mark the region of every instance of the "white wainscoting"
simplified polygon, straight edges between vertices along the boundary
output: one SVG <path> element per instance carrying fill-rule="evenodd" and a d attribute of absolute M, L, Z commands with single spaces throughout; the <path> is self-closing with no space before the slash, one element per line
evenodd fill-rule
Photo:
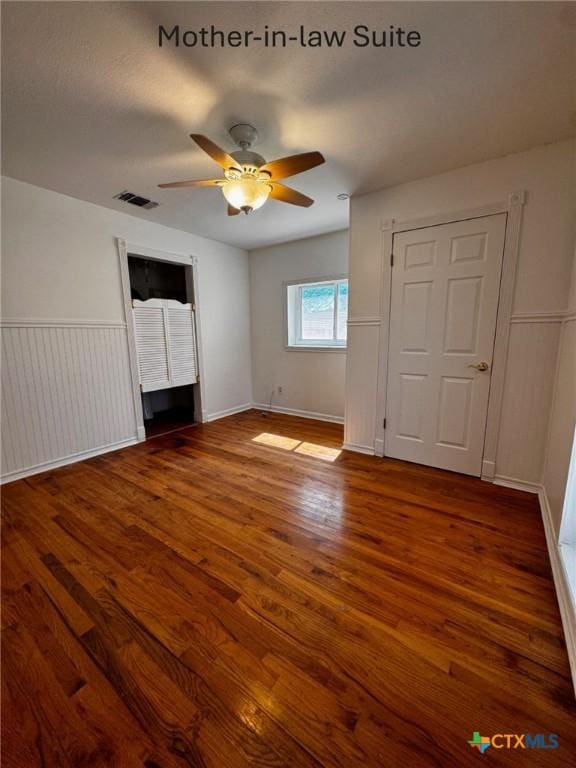
<path fill-rule="evenodd" d="M 561 326 L 572 316 L 562 311 L 514 313 L 511 319 L 502 411 L 498 434 L 498 445 L 496 461 L 489 472 L 484 470 L 488 480 L 497 477 L 500 482 L 514 482 L 516 488 L 521 484 L 535 493 L 541 482 L 545 447 Z M 377 438 L 375 427 L 379 418 L 377 396 L 374 384 L 377 378 L 379 321 L 373 317 L 348 320 L 349 343 L 348 352 L 345 444 L 351 449 L 367 453 L 383 454 L 383 442 Z"/>
<path fill-rule="evenodd" d="M 138 441 L 129 365 L 126 327 L 124 323 L 108 323 L 99 321 L 41 320 L 2 320 L 2 483 Z"/>
<path fill-rule="evenodd" d="M 346 377 L 345 428 L 344 443 L 347 449 L 365 453 L 374 453 L 377 406 L 378 361 L 381 320 L 377 317 L 348 318 L 348 343 Z"/>
<path fill-rule="evenodd" d="M 541 484 L 549 418 L 551 406 L 562 317 L 560 312 L 553 321 L 551 313 L 515 315 L 510 327 L 509 345 L 496 459 L 496 475 L 528 484 Z"/>

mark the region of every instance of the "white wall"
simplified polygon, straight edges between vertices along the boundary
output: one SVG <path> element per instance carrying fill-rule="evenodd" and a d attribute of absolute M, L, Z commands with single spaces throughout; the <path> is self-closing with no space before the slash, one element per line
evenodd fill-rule
<path fill-rule="evenodd" d="M 576 420 L 576 249 L 575 249 L 571 283 L 571 291 L 565 317 L 562 325 L 556 374 L 554 395 L 549 428 L 543 482 L 557 538 L 559 533 Z"/>
<path fill-rule="evenodd" d="M 511 326 L 505 390 L 496 466 L 496 474 L 525 482 L 539 484 L 541 480 L 561 321 L 558 315 L 567 305 L 575 232 L 574 142 L 560 142 L 355 198 L 351 201 L 350 289 L 350 318 L 379 317 L 383 281 L 381 269 L 390 269 L 381 252 L 382 222 L 388 219 L 402 221 L 479 207 L 507 200 L 510 191 L 527 190 L 527 202 L 524 208 L 519 260 L 513 310 L 515 321 Z M 347 442 L 373 449 L 375 438 L 379 327 L 367 323 L 353 326 L 349 331 L 347 407 L 346 418 Z"/>
<path fill-rule="evenodd" d="M 128 363 L 116 236 L 139 245 L 180 254 L 197 256 L 200 300 L 200 324 L 204 356 L 203 407 L 205 418 L 251 403 L 249 280 L 248 253 L 236 248 L 152 223 L 8 178 L 2 178 L 2 317 L 11 327 L 5 330 L 14 354 L 19 344 L 24 367 L 16 371 L 12 365 L 11 385 L 5 396 L 6 412 L 28 419 L 28 413 L 36 414 L 34 421 L 11 425 L 12 454 L 31 466 L 57 460 L 70 453 L 81 453 L 134 438 L 136 427 L 126 376 Z M 61 445 L 46 433 L 42 449 L 30 445 L 36 425 L 66 416 L 67 411 L 61 393 L 64 387 L 71 414 L 75 403 L 79 409 L 74 419 L 83 421 L 82 428 Z M 49 369 L 50 375 L 60 379 L 33 381 L 33 375 L 42 376 L 38 331 L 47 327 L 57 357 L 70 360 L 70 368 Z M 90 386 L 90 373 L 114 362 L 116 370 L 108 385 Z M 123 418 L 113 426 L 104 414 L 113 396 L 124 400 L 122 407 Z M 122 334 L 114 343 L 114 361 L 106 360 L 106 340 L 93 338 L 104 329 Z M 90 350 L 84 364 L 77 364 L 82 347 Z M 54 396 L 50 402 L 41 400 L 51 384 Z M 7 470 L 13 472 L 19 469 L 13 460 Z M 90 405 L 94 419 L 85 416 Z"/>
<path fill-rule="evenodd" d="M 295 280 L 348 274 L 348 231 L 342 231 L 327 235 L 299 240 L 250 252 L 251 315 L 252 319 L 252 369 L 254 402 L 261 404 L 269 404 L 272 390 L 282 387 L 283 393 L 274 392 L 273 406 L 342 418 L 344 413 L 344 395 L 346 354 L 342 351 L 325 351 L 289 350 L 285 349 L 284 302 L 283 282 Z"/>

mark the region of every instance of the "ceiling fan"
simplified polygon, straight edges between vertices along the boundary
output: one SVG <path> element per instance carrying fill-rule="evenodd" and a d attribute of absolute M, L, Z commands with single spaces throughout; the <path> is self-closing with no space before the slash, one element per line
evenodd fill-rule
<path fill-rule="evenodd" d="M 325 159 L 320 152 L 309 152 L 290 156 L 269 162 L 251 149 L 258 138 L 258 133 L 253 126 L 246 124 L 237 124 L 229 130 L 231 137 L 240 149 L 229 154 L 203 135 L 193 133 L 190 138 L 224 169 L 224 178 L 214 179 L 182 181 L 160 184 L 160 188 L 207 187 L 220 187 L 228 204 L 228 216 L 238 215 L 242 211 L 247 214 L 261 207 L 269 198 L 307 208 L 313 204 L 313 199 L 281 183 L 281 180 L 308 170 L 324 163 Z"/>

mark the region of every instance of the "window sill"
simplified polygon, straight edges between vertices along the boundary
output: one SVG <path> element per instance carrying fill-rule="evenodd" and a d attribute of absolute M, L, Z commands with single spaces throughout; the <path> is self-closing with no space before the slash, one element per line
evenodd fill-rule
<path fill-rule="evenodd" d="M 310 345 L 285 345 L 285 350 L 292 352 L 330 352 L 347 353 L 347 346 L 332 346 Z"/>

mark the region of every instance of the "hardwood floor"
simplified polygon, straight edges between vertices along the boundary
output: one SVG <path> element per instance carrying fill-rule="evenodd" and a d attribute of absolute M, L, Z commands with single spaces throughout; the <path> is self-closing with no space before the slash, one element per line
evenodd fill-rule
<path fill-rule="evenodd" d="M 343 437 L 339 426 L 252 411 L 7 485 L 3 488 L 3 757 L 6 768 L 89 766 L 242 768 L 246 766 L 454 768 L 471 765 L 574 766 L 576 759 L 576 729 L 574 697 L 536 497 L 453 474 L 400 462 L 337 451 Z M 476 730 L 480 735 L 558 733 L 559 749 L 490 749 L 483 755 L 467 743 Z"/>

